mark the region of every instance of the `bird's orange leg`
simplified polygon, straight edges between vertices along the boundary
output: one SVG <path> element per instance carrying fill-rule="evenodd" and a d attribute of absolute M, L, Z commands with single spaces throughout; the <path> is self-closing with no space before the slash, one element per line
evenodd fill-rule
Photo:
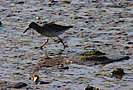
<path fill-rule="evenodd" d="M 60 37 L 58 37 L 62 44 L 63 44 L 65 50 L 66 45 L 65 47 L 65 45 Z"/>
<path fill-rule="evenodd" d="M 44 45 L 45 47 L 45 45 L 49 40 L 49 38 L 48 37 L 46 41 L 41 47 L 41 49 Z"/>

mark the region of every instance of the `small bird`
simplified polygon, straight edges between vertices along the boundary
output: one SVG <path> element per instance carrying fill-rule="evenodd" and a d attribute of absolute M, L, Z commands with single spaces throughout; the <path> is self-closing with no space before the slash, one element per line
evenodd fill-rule
<path fill-rule="evenodd" d="M 49 41 L 49 37 L 58 37 L 59 41 L 60 40 L 64 47 L 64 50 L 66 46 L 65 45 L 60 37 L 57 36 L 60 34 L 61 34 L 65 31 L 73 27 L 74 26 L 63 26 L 51 23 L 45 23 L 40 25 L 40 27 L 37 23 L 33 22 L 30 22 L 27 29 L 23 32 L 23 34 L 29 29 L 31 28 L 35 30 L 42 35 L 47 37 L 47 39 L 45 43 L 39 48 L 43 49 L 41 48 Z"/>

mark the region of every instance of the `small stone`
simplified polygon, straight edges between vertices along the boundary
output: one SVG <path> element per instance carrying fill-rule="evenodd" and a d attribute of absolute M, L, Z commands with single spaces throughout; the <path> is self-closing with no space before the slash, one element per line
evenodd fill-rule
<path fill-rule="evenodd" d="M 83 31 L 85 29 L 80 29 L 80 31 Z"/>
<path fill-rule="evenodd" d="M 16 4 L 24 4 L 24 1 L 18 1 L 20 2 L 16 2 Z"/>
<path fill-rule="evenodd" d="M 130 47 L 129 46 L 125 46 L 124 49 L 129 49 Z"/>
<path fill-rule="evenodd" d="M 70 4 L 70 2 L 66 0 L 67 1 L 61 1 L 66 4 Z"/>
<path fill-rule="evenodd" d="M 89 15 L 88 19 L 94 19 L 94 17 L 90 17 Z"/>
<path fill-rule="evenodd" d="M 1 27 L 2 23 L 0 20 L 0 25 Z"/>
<path fill-rule="evenodd" d="M 36 19 L 40 20 L 41 18 L 37 16 Z"/>
<path fill-rule="evenodd" d="M 130 44 L 128 45 L 133 44 L 133 42 L 129 42 L 126 44 Z"/>
<path fill-rule="evenodd" d="M 90 21 L 85 21 L 85 23 L 88 23 Z"/>
<path fill-rule="evenodd" d="M 111 72 L 112 74 L 121 75 L 125 74 L 123 69 L 121 68 L 117 68 L 112 71 Z"/>
<path fill-rule="evenodd" d="M 49 84 L 51 82 L 48 82 L 40 81 L 40 84 Z"/>
<path fill-rule="evenodd" d="M 56 68 L 60 69 L 69 69 L 69 67 L 63 64 L 62 64 Z"/>

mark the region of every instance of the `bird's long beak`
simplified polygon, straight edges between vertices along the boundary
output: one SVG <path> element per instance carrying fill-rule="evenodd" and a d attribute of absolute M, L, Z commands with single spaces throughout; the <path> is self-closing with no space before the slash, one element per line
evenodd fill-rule
<path fill-rule="evenodd" d="M 29 28 L 28 28 L 22 33 L 24 34 Z"/>

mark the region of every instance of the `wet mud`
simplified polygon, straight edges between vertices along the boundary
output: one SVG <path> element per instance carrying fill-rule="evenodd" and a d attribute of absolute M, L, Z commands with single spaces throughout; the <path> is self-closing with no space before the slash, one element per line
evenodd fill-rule
<path fill-rule="evenodd" d="M 132 0 L 68 0 L 59 0 L 55 1 L 43 0 L 34 1 L 36 0 L 24 1 L 20 0 L 16 1 L 12 0 L 8 1 L 0 1 L 0 51 L 0 89 L 15 89 L 17 88 L 22 89 L 26 89 L 57 90 L 83 90 L 88 85 L 101 89 L 110 90 L 118 89 L 119 90 L 123 89 L 127 90 L 132 90 L 133 78 L 133 28 L 133 9 L 133 4 Z M 42 49 L 38 48 L 46 41 L 46 37 L 40 35 L 34 30 L 30 30 L 23 34 L 24 30 L 28 27 L 28 23 L 32 21 L 41 24 L 45 22 L 51 22 L 65 26 L 70 25 L 75 26 L 68 30 L 59 36 L 67 47 L 63 51 L 63 46 L 60 41 L 56 38 L 50 38 L 49 42 Z M 106 54 L 102 59 L 108 59 L 108 62 L 93 62 L 94 58 L 90 58 L 93 59 L 88 61 L 88 56 L 86 60 L 82 60 L 78 56 L 79 54 L 94 50 L 100 51 Z M 121 76 L 112 76 L 111 72 L 117 68 L 121 68 L 125 73 Z M 48 83 L 43 84 L 39 83 L 35 84 L 36 83 L 28 78 L 35 75 L 38 75 L 40 80 Z M 112 60 L 116 60 L 115 62 Z"/>

